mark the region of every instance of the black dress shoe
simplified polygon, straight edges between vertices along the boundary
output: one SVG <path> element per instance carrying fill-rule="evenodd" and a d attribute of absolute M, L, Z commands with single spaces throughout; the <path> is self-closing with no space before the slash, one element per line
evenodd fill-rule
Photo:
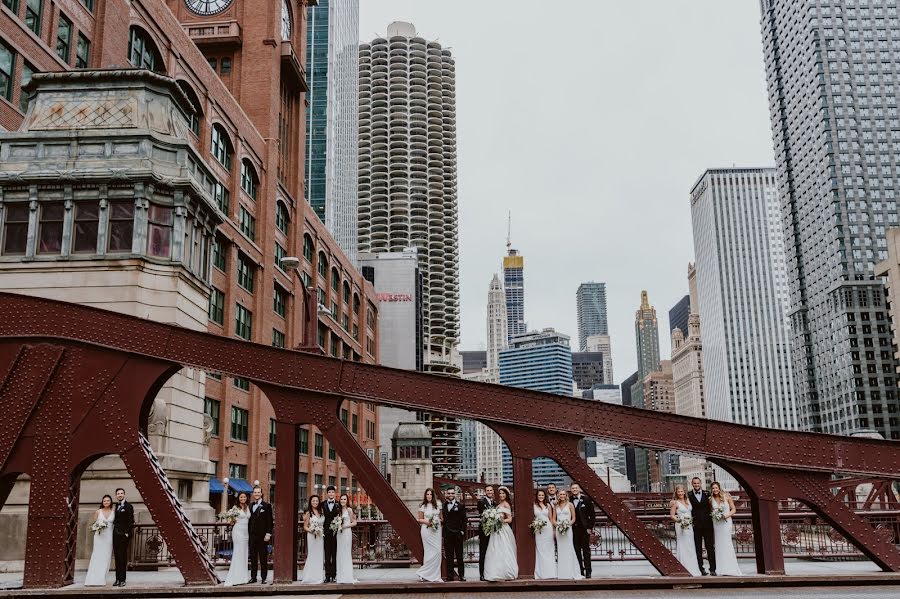
<path fill-rule="evenodd" d="M 119 586 L 119 587 L 123 587 L 127 585 L 126 584 L 125 581 L 120 581 Z"/>
<path fill-rule="evenodd" d="M 456 580 L 463 582 L 467 581 L 466 580 L 465 577 L 461 576 Z"/>
<path fill-rule="evenodd" d="M 482 575 L 480 578 L 480 581 L 486 581 L 486 580 Z"/>
<path fill-rule="evenodd" d="M 248 584 L 255 584 L 257 583 L 257 579 L 255 578 L 251 578 L 248 582 Z"/>
<path fill-rule="evenodd" d="M 701 568 L 701 570 L 700 571 L 702 576 L 707 576 L 708 574 L 706 570 Z"/>
<path fill-rule="evenodd" d="M 112 586 L 117 587 L 118 587 L 120 583 L 119 582 L 117 579 L 113 584 Z"/>
<path fill-rule="evenodd" d="M 713 576 L 717 576 L 717 574 L 714 570 L 710 570 L 710 575 Z"/>

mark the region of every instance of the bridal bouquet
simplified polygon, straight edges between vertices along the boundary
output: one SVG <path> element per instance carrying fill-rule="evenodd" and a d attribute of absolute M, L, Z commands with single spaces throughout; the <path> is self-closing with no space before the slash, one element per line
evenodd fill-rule
<path fill-rule="evenodd" d="M 224 512 L 219 513 L 216 519 L 220 521 L 229 520 L 233 521 L 237 519 L 238 515 L 240 514 L 240 510 L 235 506 Z"/>
<path fill-rule="evenodd" d="M 98 520 L 92 523 L 90 527 L 91 531 L 96 533 L 110 526 L 110 522 L 103 520 Z"/>
<path fill-rule="evenodd" d="M 431 516 L 427 525 L 428 528 L 434 530 L 438 530 L 441 525 L 440 518 L 439 514 L 436 513 Z"/>
<path fill-rule="evenodd" d="M 502 519 L 499 510 L 495 508 L 491 508 L 486 510 L 482 513 L 481 520 L 481 528 L 485 535 L 490 535 L 500 530 L 502 526 Z"/>
<path fill-rule="evenodd" d="M 541 518 L 536 518 L 529 524 L 529 528 L 536 534 L 542 533 L 543 528 L 547 527 L 548 521 Z"/>
<path fill-rule="evenodd" d="M 683 530 L 691 527 L 693 521 L 691 517 L 684 516 L 686 517 L 680 517 L 677 522 Z"/>
<path fill-rule="evenodd" d="M 568 520 L 561 520 L 556 525 L 556 531 L 561 535 L 566 535 L 572 526 Z"/>
<path fill-rule="evenodd" d="M 721 506 L 712 512 L 711 516 L 714 521 L 718 522 L 724 519 L 725 513 L 724 509 Z"/>
<path fill-rule="evenodd" d="M 335 535 L 340 533 L 342 529 L 342 518 L 336 518 L 332 520 L 329 528 Z"/>
<path fill-rule="evenodd" d="M 319 522 L 313 522 L 310 526 L 310 533 L 317 539 L 321 538 L 324 532 L 322 524 Z"/>

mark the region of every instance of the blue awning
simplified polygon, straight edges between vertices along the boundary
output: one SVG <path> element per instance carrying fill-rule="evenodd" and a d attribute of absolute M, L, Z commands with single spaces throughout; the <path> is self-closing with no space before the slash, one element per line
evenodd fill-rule
<path fill-rule="evenodd" d="M 209 493 L 214 494 L 221 494 L 223 491 L 223 486 L 221 481 L 217 479 L 210 479 L 209 484 Z"/>
<path fill-rule="evenodd" d="M 238 479 L 229 479 L 229 490 L 232 494 L 242 492 L 252 493 L 253 487 L 248 482 L 243 479 Z M 209 490 L 210 494 L 221 494 L 223 491 L 223 485 L 221 480 L 217 479 L 210 479 L 209 484 Z"/>

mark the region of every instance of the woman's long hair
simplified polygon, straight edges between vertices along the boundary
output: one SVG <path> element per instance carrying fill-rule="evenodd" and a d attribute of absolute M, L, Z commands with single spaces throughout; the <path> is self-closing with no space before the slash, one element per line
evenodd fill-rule
<path fill-rule="evenodd" d="M 541 507 L 545 507 L 545 506 L 549 507 L 548 495 L 544 489 L 537 489 L 535 493 L 535 500 L 534 502 L 536 506 Z M 544 497 L 542 501 L 538 498 L 541 493 L 543 493 Z"/>
<path fill-rule="evenodd" d="M 436 511 L 438 509 L 438 505 L 437 500 L 436 493 L 433 488 L 427 488 L 423 494 L 422 507 L 430 504 Z M 429 501 L 427 498 L 430 491 L 432 499 Z"/>
<path fill-rule="evenodd" d="M 498 489 L 498 503 L 501 501 L 506 501 L 507 503 L 511 503 L 511 494 L 509 488 L 505 486 L 499 486 Z M 504 497 L 501 499 L 499 496 L 500 493 L 504 493 Z"/>
<path fill-rule="evenodd" d="M 687 494 L 685 489 L 683 485 L 679 484 L 674 487 L 672 499 L 675 501 L 682 501 L 677 494 L 678 490 L 681 489 L 684 495 L 683 500 L 687 502 Z"/>
<path fill-rule="evenodd" d="M 109 499 L 110 501 L 110 508 L 112 508 L 113 504 L 113 500 L 111 495 L 107 494 L 101 498 L 100 509 L 104 508 L 103 504 L 105 499 Z"/>
<path fill-rule="evenodd" d="M 711 484 L 710 500 L 711 502 L 714 496 L 712 492 L 713 487 L 718 487 L 719 491 L 719 496 L 718 501 L 727 503 L 730 498 L 730 494 L 729 494 L 724 490 L 719 482 L 716 481 Z"/>
<path fill-rule="evenodd" d="M 311 515 L 320 516 L 320 511 L 321 501 L 318 495 L 314 495 L 309 498 L 307 512 Z M 319 500 L 318 504 L 315 507 L 313 504 L 313 499 Z"/>

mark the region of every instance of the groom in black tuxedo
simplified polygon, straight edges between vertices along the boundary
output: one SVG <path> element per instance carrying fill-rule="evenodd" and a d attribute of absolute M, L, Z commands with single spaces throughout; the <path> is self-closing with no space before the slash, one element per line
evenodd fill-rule
<path fill-rule="evenodd" d="M 579 484 L 573 482 L 570 487 L 571 500 L 575 511 L 575 519 L 572 525 L 573 541 L 582 576 L 589 580 L 592 574 L 591 565 L 590 534 L 595 524 L 595 516 L 594 505 L 590 497 L 582 492 Z"/>
<path fill-rule="evenodd" d="M 479 522 L 478 534 L 479 540 L 479 568 L 480 580 L 484 581 L 484 569 L 485 559 L 490 537 L 483 532 Z M 493 499 L 494 494 L 494 490 L 491 485 L 487 485 L 484 489 L 484 495 L 477 501 L 477 510 L 480 518 L 483 512 L 487 509 L 495 507 L 496 505 Z"/>
<path fill-rule="evenodd" d="M 325 583 L 335 582 L 336 576 L 336 567 L 337 539 L 336 535 L 330 528 L 333 520 L 341 518 L 341 506 L 339 502 L 335 497 L 336 491 L 334 486 L 328 485 L 326 492 L 326 499 L 321 508 L 324 514 L 324 555 Z"/>
<path fill-rule="evenodd" d="M 253 490 L 250 508 L 251 512 L 248 524 L 251 572 L 250 583 L 256 583 L 258 567 L 260 571 L 262 584 L 266 584 L 268 569 L 268 544 L 271 539 L 273 530 L 273 513 L 271 504 L 263 501 L 261 488 L 257 486 Z"/>
<path fill-rule="evenodd" d="M 452 581 L 456 575 L 460 581 L 465 581 L 464 571 L 463 550 L 467 522 L 465 506 L 456 498 L 456 488 L 451 488 L 446 491 L 445 502 L 442 507 L 444 547 L 444 551 L 446 566 L 446 581 Z"/>
<path fill-rule="evenodd" d="M 703 544 L 705 544 L 711 575 L 716 576 L 716 562 L 713 523 L 711 516 L 710 495 L 702 487 L 702 483 L 700 477 L 694 477 L 691 482 L 692 490 L 687 493 L 692 509 L 693 530 L 697 560 L 702 575 L 708 575 L 703 566 Z"/>
<path fill-rule="evenodd" d="M 125 491 L 121 487 L 115 490 L 116 497 L 115 518 L 113 528 L 113 550 L 115 561 L 116 580 L 112 586 L 125 586 L 127 567 L 127 557 L 130 537 L 134 523 L 134 513 L 133 506 L 125 500 Z"/>

